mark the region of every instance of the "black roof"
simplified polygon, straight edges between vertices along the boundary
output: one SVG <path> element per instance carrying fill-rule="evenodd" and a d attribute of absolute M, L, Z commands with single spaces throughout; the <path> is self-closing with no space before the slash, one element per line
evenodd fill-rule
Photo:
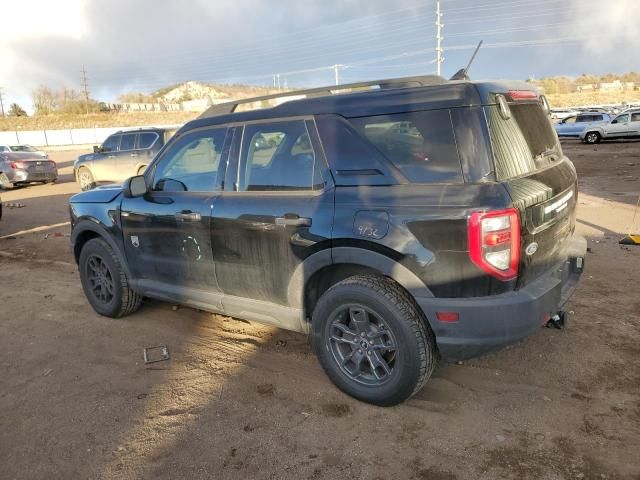
<path fill-rule="evenodd" d="M 535 86 L 524 82 L 514 81 L 448 81 L 441 77 L 432 75 L 420 77 L 408 77 L 287 92 L 226 103 L 212 106 L 199 117 L 183 126 L 182 131 L 206 126 L 265 119 L 326 114 L 336 114 L 348 118 L 373 115 L 380 115 L 429 109 L 462 107 L 487 104 L 489 93 L 507 93 L 510 89 L 527 90 L 536 90 Z M 247 111 L 239 111 L 245 104 L 264 104 L 279 100 L 284 103 L 271 107 L 265 107 Z M 376 89 L 363 89 L 377 85 Z"/>

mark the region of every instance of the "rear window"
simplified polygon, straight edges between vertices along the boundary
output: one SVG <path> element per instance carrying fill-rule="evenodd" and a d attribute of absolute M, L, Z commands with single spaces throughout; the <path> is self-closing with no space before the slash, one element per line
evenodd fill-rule
<path fill-rule="evenodd" d="M 449 110 L 434 110 L 398 114 L 353 118 L 349 120 L 354 129 L 372 144 L 412 183 L 462 183 L 462 173 Z"/>
<path fill-rule="evenodd" d="M 511 118 L 505 119 L 501 114 L 497 105 L 487 106 L 486 110 L 494 156 L 497 179 L 502 180 L 528 174 L 545 167 L 549 165 L 551 161 L 560 158 L 561 152 L 557 138 L 549 119 L 539 103 L 509 103 Z"/>

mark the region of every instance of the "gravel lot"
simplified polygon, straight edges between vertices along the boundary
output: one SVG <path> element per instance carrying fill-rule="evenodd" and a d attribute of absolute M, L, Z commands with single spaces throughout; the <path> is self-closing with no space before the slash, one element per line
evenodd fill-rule
<path fill-rule="evenodd" d="M 138 314 L 117 321 L 97 316 L 86 302 L 68 246 L 68 225 L 0 239 L 0 478 L 261 478 L 480 479 L 640 479 L 640 295 L 637 288 L 640 271 L 640 247 L 620 247 L 617 242 L 630 223 L 640 187 L 640 142 L 586 146 L 570 140 L 562 144 L 580 172 L 579 233 L 588 236 L 591 249 L 581 285 L 567 307 L 570 326 L 563 331 L 542 329 L 524 342 L 491 356 L 459 364 L 441 364 L 422 392 L 401 406 L 384 409 L 363 404 L 342 394 L 325 377 L 302 335 L 148 300 Z M 67 221 L 67 199 L 78 190 L 71 177 L 71 161 L 80 152 L 53 152 L 62 176 L 56 185 L 30 187 L 0 192 L 5 207 L 0 236 Z M 160 344 L 168 344 L 172 359 L 146 367 L 142 361 L 142 348 Z M 7 203 L 24 203 L 24 208 L 6 208 Z"/>

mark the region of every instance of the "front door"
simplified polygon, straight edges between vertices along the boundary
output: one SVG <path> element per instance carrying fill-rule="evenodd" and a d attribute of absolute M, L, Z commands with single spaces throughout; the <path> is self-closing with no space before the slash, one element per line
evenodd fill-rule
<path fill-rule="evenodd" d="M 126 256 L 135 280 L 144 290 L 166 295 L 178 301 L 196 297 L 195 293 L 200 292 L 205 296 L 219 291 L 214 268 L 209 231 L 212 211 L 220 192 L 219 170 L 223 172 L 227 161 L 221 161 L 228 128 L 209 128 L 191 132 L 176 140 L 153 165 L 145 175 L 152 188 L 144 197 L 123 199 L 121 215 Z"/>
<path fill-rule="evenodd" d="M 224 194 L 214 204 L 211 231 L 214 258 L 219 285 L 225 295 L 225 309 L 231 297 L 244 297 L 285 306 L 290 305 L 290 283 L 293 273 L 303 260 L 313 253 L 328 247 L 333 217 L 333 191 L 326 165 L 318 147 L 313 123 L 303 120 L 247 124 L 242 135 L 235 135 L 234 147 L 228 175 Z"/>
<path fill-rule="evenodd" d="M 627 112 L 626 114 L 622 114 L 616 117 L 607 128 L 607 138 L 620 138 L 625 137 L 629 135 L 630 126 L 629 119 L 629 115 Z"/>

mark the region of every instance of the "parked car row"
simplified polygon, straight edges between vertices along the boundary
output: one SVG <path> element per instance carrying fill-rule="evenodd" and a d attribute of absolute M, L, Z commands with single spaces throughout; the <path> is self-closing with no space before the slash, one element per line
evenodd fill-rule
<path fill-rule="evenodd" d="M 597 111 L 585 112 L 566 117 L 555 125 L 556 134 L 560 137 L 572 137 L 579 138 L 584 142 L 590 144 L 595 144 L 605 140 L 640 138 L 640 109 L 633 108 L 625 111 L 615 116 Z"/>

